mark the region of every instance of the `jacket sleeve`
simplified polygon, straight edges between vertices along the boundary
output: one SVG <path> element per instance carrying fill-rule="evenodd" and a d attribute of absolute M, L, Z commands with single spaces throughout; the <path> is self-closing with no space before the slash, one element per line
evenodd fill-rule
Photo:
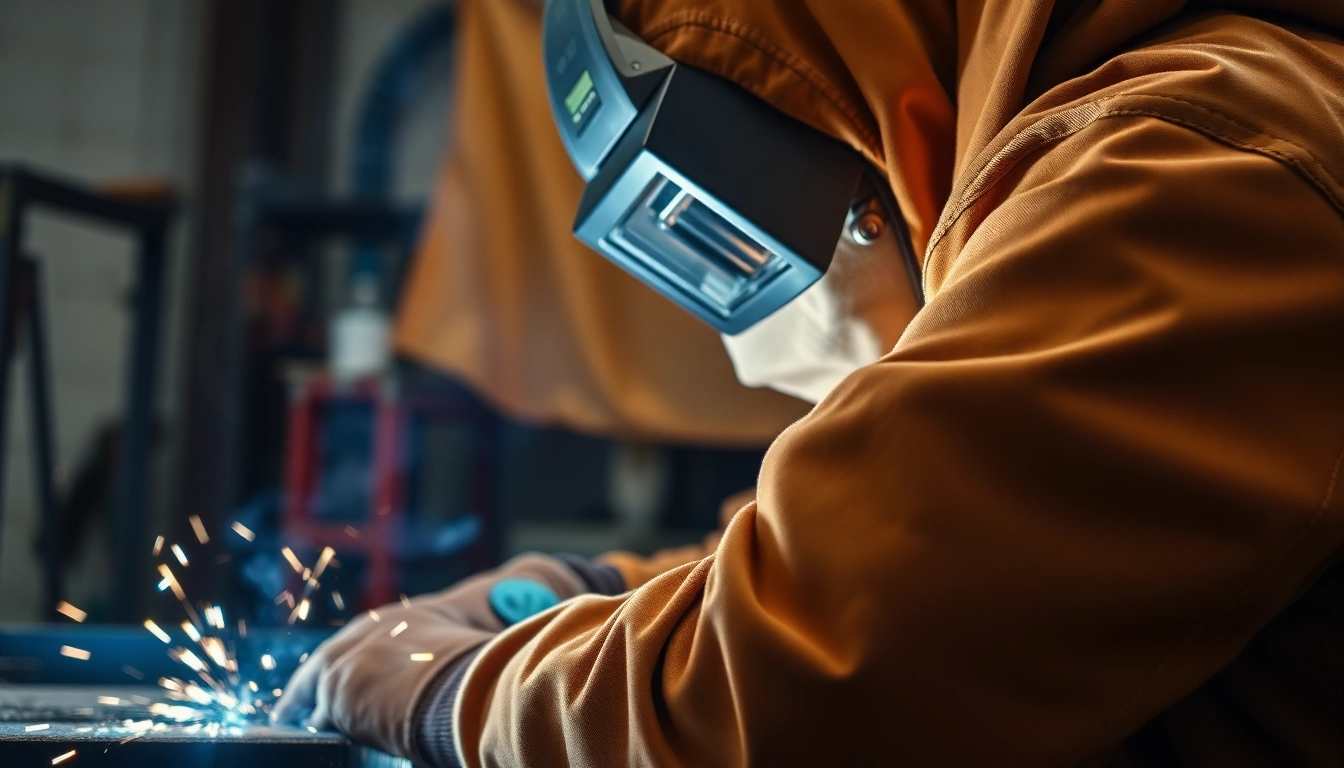
<path fill-rule="evenodd" d="M 647 556 L 623 551 L 614 551 L 603 554 L 596 559 L 597 564 L 613 567 L 619 573 L 627 589 L 635 589 L 668 571 L 686 564 L 704 559 L 717 549 L 723 533 L 737 512 L 755 499 L 755 487 L 729 496 L 721 503 L 719 528 L 705 536 L 701 543 L 661 550 Z"/>
<path fill-rule="evenodd" d="M 999 183 L 992 207 L 954 252 L 934 252 L 946 277 L 891 355 L 851 376 L 774 444 L 764 463 L 757 500 L 735 516 L 715 554 L 661 575 L 625 597 L 585 597 L 515 628 L 488 644 L 469 670 L 455 708 L 466 766 L 1057 765 L 1096 762 L 1147 720 L 1208 679 L 1340 556 L 1343 524 L 1335 485 L 1344 435 L 1344 233 L 1339 212 L 1290 168 L 1154 118 L 1105 119 L 1040 152 Z"/>

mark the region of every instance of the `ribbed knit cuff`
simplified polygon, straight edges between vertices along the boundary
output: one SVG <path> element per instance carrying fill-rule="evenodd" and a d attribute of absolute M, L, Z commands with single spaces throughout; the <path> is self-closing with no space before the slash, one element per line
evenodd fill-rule
<path fill-rule="evenodd" d="M 418 733 L 417 750 L 430 768 L 462 768 L 457 758 L 457 749 L 453 718 L 456 702 L 468 668 L 483 646 L 478 646 L 444 668 L 426 689 L 414 712 Z M 595 563 L 579 556 L 562 554 L 555 556 L 571 568 L 591 593 L 610 596 L 622 594 L 627 591 L 624 579 L 617 569 L 609 565 Z"/>
<path fill-rule="evenodd" d="M 610 565 L 596 563 L 585 558 L 569 554 L 560 554 L 555 556 L 573 570 L 584 583 L 590 593 L 608 596 L 623 594 L 627 589 L 624 578 L 618 569 Z"/>
<path fill-rule="evenodd" d="M 461 768 L 457 755 L 453 716 L 456 700 L 468 668 L 483 646 L 479 646 L 445 667 L 426 690 L 415 710 L 414 718 L 418 725 L 418 751 L 430 768 Z"/>

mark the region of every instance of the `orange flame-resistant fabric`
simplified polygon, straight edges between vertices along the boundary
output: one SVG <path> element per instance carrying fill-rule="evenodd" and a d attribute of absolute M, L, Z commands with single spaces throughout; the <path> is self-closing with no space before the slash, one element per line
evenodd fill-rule
<path fill-rule="evenodd" d="M 1339 486 L 1344 416 L 1344 3 L 1300 0 L 1224 4 L 1151 0 L 642 0 L 614 4 L 625 23 L 675 58 L 732 78 L 778 108 L 847 141 L 884 164 L 924 251 L 928 303 L 889 356 L 851 376 L 771 447 L 754 502 L 737 513 L 714 554 L 657 577 L 625 596 L 579 598 L 516 627 L 487 645 L 468 670 L 456 710 L 456 731 L 467 766 L 781 766 L 1338 765 L 1344 762 L 1344 500 Z"/>
<path fill-rule="evenodd" d="M 394 345 L 403 354 L 461 378 L 502 411 L 515 418 L 626 438 L 734 446 L 763 446 L 808 410 L 806 404 L 772 391 L 749 389 L 738 383 L 717 334 L 577 241 L 570 232 L 583 187 L 560 141 L 549 110 L 540 47 L 541 4 L 527 0 L 465 0 L 459 3 L 457 78 L 450 141 L 422 237 L 398 312 Z"/>

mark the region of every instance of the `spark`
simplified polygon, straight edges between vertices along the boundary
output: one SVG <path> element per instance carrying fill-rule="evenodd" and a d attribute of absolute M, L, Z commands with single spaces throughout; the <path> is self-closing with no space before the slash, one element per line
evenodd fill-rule
<path fill-rule="evenodd" d="M 87 613 L 80 609 L 65 601 L 61 601 L 57 605 L 55 609 L 58 613 L 64 615 L 78 623 L 82 623 L 87 617 Z"/>
<path fill-rule="evenodd" d="M 283 547 L 281 551 L 283 556 L 287 559 L 297 574 L 298 573 L 302 573 L 304 568 L 301 562 L 289 547 Z"/>
<path fill-rule="evenodd" d="M 229 660 L 222 641 L 218 638 L 213 637 L 202 640 L 202 646 L 208 657 L 220 667 L 227 669 Z"/>
<path fill-rule="evenodd" d="M 60 755 L 52 759 L 51 764 L 58 764 L 72 757 L 76 754 L 76 750 L 70 750 L 70 751 Z"/>
<path fill-rule="evenodd" d="M 180 600 L 186 600 L 185 593 L 168 566 L 165 564 L 158 565 L 158 571 L 168 582 L 175 596 Z"/>
<path fill-rule="evenodd" d="M 317 730 L 315 727 L 311 726 L 307 726 L 307 730 L 311 733 L 317 734 Z"/>
<path fill-rule="evenodd" d="M 164 537 L 161 535 L 156 538 L 152 551 L 152 556 L 156 557 L 160 554 L 163 545 L 165 541 Z"/>
<path fill-rule="evenodd" d="M 309 653 L 306 652 L 299 657 L 299 663 L 301 664 L 307 661 L 309 657 Z"/>
<path fill-rule="evenodd" d="M 128 665 L 123 665 L 121 669 L 124 673 L 138 680 L 144 680 L 144 673 L 137 669 Z"/>
<path fill-rule="evenodd" d="M 358 530 L 352 526 L 348 525 L 345 528 L 345 532 L 350 538 L 358 539 L 360 534 Z"/>
<path fill-rule="evenodd" d="M 401 621 L 390 633 L 390 637 L 396 637 L 403 632 L 408 628 L 408 623 L 405 621 Z"/>
<path fill-rule="evenodd" d="M 200 710 L 193 707 L 178 705 L 170 705 L 163 703 L 156 703 L 149 706 L 149 711 L 154 714 L 181 722 L 193 719 L 200 716 Z"/>
<path fill-rule="evenodd" d="M 45 723 L 41 724 L 37 724 L 25 726 L 25 732 L 32 732 L 46 730 L 50 728 L 50 724 Z"/>
<path fill-rule="evenodd" d="M 331 562 L 335 554 L 335 550 L 330 547 L 325 547 L 322 552 L 313 571 L 312 577 L 314 580 L 319 579 L 326 568 Z"/>
<path fill-rule="evenodd" d="M 400 594 L 400 600 L 403 606 L 407 608 L 411 608 L 411 603 L 409 599 L 405 593 Z"/>
<path fill-rule="evenodd" d="M 148 619 L 144 621 L 144 626 L 159 639 L 166 644 L 171 643 L 171 637 L 159 627 L 156 623 Z"/>
<path fill-rule="evenodd" d="M 148 618 L 143 625 L 170 648 L 169 657 L 191 669 L 197 681 L 183 680 L 191 675 L 159 679 L 166 699 L 182 702 L 178 705 L 144 702 L 150 711 L 181 723 L 192 722 L 184 731 L 203 730 L 213 735 L 239 718 L 270 711 L 271 705 L 258 698 L 255 706 L 239 697 L 262 692 L 257 682 L 239 680 L 239 661 L 234 655 L 223 611 L 219 605 L 189 602 L 182 584 L 168 565 L 161 563 L 157 567 L 161 576 L 160 591 L 171 589 L 191 621 L 181 623 L 183 631 L 200 648 L 200 655 L 185 647 L 174 646 L 174 638 Z M 276 605 L 287 603 L 293 611 L 290 621 L 308 619 L 314 598 L 310 596 L 321 587 L 317 577 L 327 569 L 339 567 L 334 548 L 324 546 L 312 570 L 307 570 L 291 548 L 283 547 L 281 551 L 296 573 L 303 574 L 307 586 L 300 595 L 285 589 L 276 599 Z M 276 658 L 267 652 L 260 655 L 260 666 L 269 672 L 277 668 Z M 189 563 L 182 546 L 174 544 L 170 547 L 184 568 Z M 192 524 L 204 544 L 209 540 L 204 527 L 193 515 Z M 232 529 L 251 542 L 255 533 L 238 523 Z M 247 637 L 246 623 L 240 619 L 237 623 L 237 637 Z M 283 694 L 283 689 L 275 688 L 276 698 Z M 344 606 L 344 599 L 338 598 L 338 604 Z M 114 704 L 120 700 L 107 697 Z M 300 663 L 309 655 L 303 654 Z"/>
<path fill-rule="evenodd" d="M 252 531 L 240 522 L 236 521 L 232 523 L 232 529 L 241 537 L 250 542 L 254 541 L 255 535 L 253 531 Z"/>
<path fill-rule="evenodd" d="M 374 610 L 370 609 L 368 613 L 371 619 L 375 622 L 381 621 L 380 615 Z"/>
<path fill-rule="evenodd" d="M 200 543 L 206 545 L 209 541 L 209 537 L 198 515 L 191 515 L 189 520 Z"/>
<path fill-rule="evenodd" d="M 206 667 L 203 661 L 188 649 L 176 649 L 177 659 L 195 671 L 200 672 L 204 672 Z"/>
<path fill-rule="evenodd" d="M 288 619 L 288 623 L 293 624 L 296 620 L 306 621 L 308 616 L 310 605 L 310 599 L 304 598 L 292 611 Z"/>
<path fill-rule="evenodd" d="M 275 688 L 272 692 L 275 697 L 278 698 L 283 695 L 283 689 L 279 688 Z"/>
<path fill-rule="evenodd" d="M 410 655 L 410 660 L 414 662 L 426 662 L 431 661 L 435 658 L 433 653 L 414 653 Z"/>
<path fill-rule="evenodd" d="M 109 696 L 97 696 L 97 704 L 116 706 L 120 705 L 120 698 Z"/>
<path fill-rule="evenodd" d="M 333 603 L 334 603 L 338 610 L 344 610 L 345 608 L 344 602 L 342 597 L 338 591 L 333 591 L 332 594 Z"/>
<path fill-rule="evenodd" d="M 61 655 L 81 660 L 87 660 L 92 656 L 89 651 L 66 645 L 61 647 L 59 651 Z"/>

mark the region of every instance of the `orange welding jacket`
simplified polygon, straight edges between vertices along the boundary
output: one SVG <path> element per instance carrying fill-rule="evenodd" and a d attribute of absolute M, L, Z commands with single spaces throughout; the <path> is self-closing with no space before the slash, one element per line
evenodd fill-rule
<path fill-rule="evenodd" d="M 769 390 L 754 390 L 740 385 L 716 333 L 578 242 L 571 230 L 584 186 L 568 157 L 552 122 L 541 54 L 541 3 L 530 0 L 465 0 L 458 4 L 457 77 L 449 145 L 398 312 L 394 343 L 399 353 L 460 378 L 496 407 L 514 418 L 629 438 L 728 446 L 762 446 L 808 410 L 804 403 Z"/>
<path fill-rule="evenodd" d="M 581 597 L 512 628 L 486 645 L 467 670 L 454 712 L 460 755 L 467 766 L 957 766 L 1344 765 L 1344 495 L 1338 488 L 1344 425 L 1344 10 L 1339 0 L 623 0 L 609 4 L 630 28 L 676 60 L 728 77 L 778 109 L 851 144 L 886 170 L 921 251 L 928 302 L 887 357 L 854 373 L 776 441 L 765 458 L 756 500 L 737 513 L 714 552 L 616 597 Z"/>

